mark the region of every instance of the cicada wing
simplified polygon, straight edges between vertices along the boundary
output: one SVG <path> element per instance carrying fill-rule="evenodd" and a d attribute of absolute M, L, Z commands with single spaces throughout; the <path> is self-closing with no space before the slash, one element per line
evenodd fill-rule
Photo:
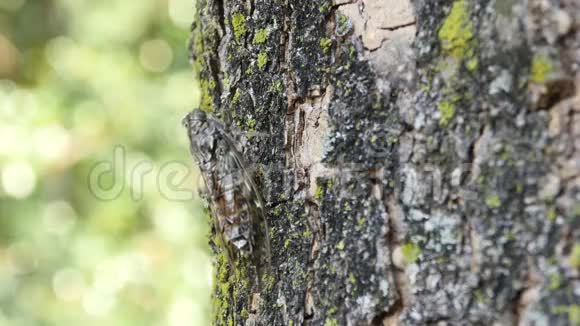
<path fill-rule="evenodd" d="M 219 215 L 219 209 L 215 200 L 215 187 L 217 183 L 213 180 L 212 176 L 207 173 L 201 172 L 201 174 L 204 185 L 199 187 L 199 193 L 202 199 L 207 203 L 209 208 L 215 235 L 219 242 L 218 247 L 225 251 L 228 261 L 231 267 L 235 259 L 235 253 L 228 244 L 226 239 L 225 239 L 223 230 L 224 228 L 223 221 L 220 220 Z"/>
<path fill-rule="evenodd" d="M 265 265 L 269 266 L 271 261 L 270 239 L 269 234 L 269 227 L 266 218 L 264 201 L 254 181 L 253 176 L 241 155 L 233 145 L 233 141 L 227 134 L 225 138 L 230 145 L 232 149 L 227 153 L 229 165 L 235 167 L 237 176 L 243 184 L 244 190 L 243 200 L 245 200 L 252 220 L 253 242 L 254 257 L 260 266 Z"/>
<path fill-rule="evenodd" d="M 265 263 L 270 263 L 270 247 L 269 230 L 264 211 L 265 206 L 260 193 L 254 182 L 245 162 L 237 148 L 236 143 L 220 121 L 211 116 L 191 117 L 189 129 L 196 131 L 190 134 L 190 140 L 192 144 L 192 151 L 198 160 L 204 181 L 208 189 L 210 206 L 216 234 L 231 263 L 236 260 L 236 256 L 240 254 L 249 253 L 259 273 Z"/>

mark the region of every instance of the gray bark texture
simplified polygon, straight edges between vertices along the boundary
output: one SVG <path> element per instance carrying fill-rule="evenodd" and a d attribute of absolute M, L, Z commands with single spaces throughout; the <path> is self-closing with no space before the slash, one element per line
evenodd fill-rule
<path fill-rule="evenodd" d="M 190 50 L 202 87 L 201 109 L 231 119 L 232 128 L 248 135 L 243 155 L 266 202 L 266 213 L 271 241 L 271 266 L 259 276 L 248 258 L 229 263 L 218 241 L 213 241 L 216 273 L 213 301 L 215 325 L 571 325 L 580 323 L 580 72 L 580 3 L 576 0 L 210 0 L 199 0 Z"/>

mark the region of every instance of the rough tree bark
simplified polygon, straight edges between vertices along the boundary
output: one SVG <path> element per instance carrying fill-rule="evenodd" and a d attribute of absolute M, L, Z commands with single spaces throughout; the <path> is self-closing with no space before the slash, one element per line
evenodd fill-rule
<path fill-rule="evenodd" d="M 574 0 L 245 0 L 200 0 L 190 51 L 202 83 L 202 109 L 233 118 L 234 128 L 261 134 L 248 140 L 244 156 L 256 169 L 256 178 L 266 202 L 272 249 L 272 264 L 259 283 L 250 263 L 241 261 L 230 266 L 219 246 L 214 246 L 217 276 L 213 302 L 215 325 L 414 325 L 431 324 L 566 325 L 580 322 L 580 231 L 577 227 L 580 219 L 580 4 Z"/>

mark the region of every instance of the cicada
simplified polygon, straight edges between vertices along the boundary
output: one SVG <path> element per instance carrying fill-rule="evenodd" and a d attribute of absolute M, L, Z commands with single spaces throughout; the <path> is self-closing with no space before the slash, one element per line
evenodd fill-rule
<path fill-rule="evenodd" d="M 221 241 L 228 256 L 230 264 L 241 255 L 250 255 L 259 269 L 269 262 L 270 250 L 268 227 L 265 216 L 265 205 L 239 149 L 237 149 L 235 139 L 219 119 L 196 108 L 183 119 L 183 125 L 187 128 L 191 152 L 198 164 L 205 186 L 215 230 Z"/>

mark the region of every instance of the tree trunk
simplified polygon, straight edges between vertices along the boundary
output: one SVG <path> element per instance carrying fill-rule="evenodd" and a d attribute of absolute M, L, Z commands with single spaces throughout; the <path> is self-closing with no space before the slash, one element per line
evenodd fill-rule
<path fill-rule="evenodd" d="M 201 109 L 232 119 L 232 127 L 250 135 L 243 154 L 265 199 L 271 246 L 271 265 L 259 279 L 249 262 L 228 262 L 220 245 L 214 245 L 216 276 L 213 298 L 216 325 L 417 325 L 428 324 L 567 325 L 580 322 L 580 228 L 580 77 L 580 4 L 573 0 L 310 0 L 200 0 L 191 49 L 202 87 Z"/>

